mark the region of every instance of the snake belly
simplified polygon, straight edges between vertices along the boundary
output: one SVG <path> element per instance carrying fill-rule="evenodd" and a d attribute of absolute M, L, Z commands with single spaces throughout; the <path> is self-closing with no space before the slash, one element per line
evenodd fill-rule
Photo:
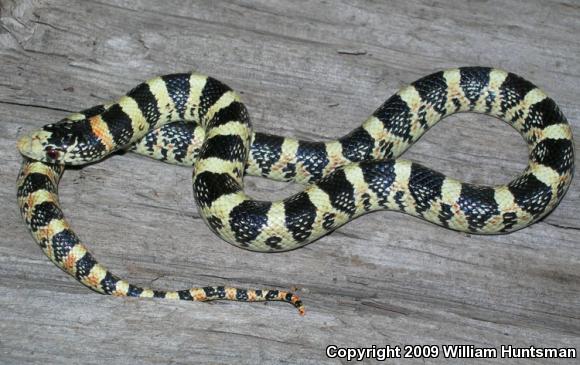
<path fill-rule="evenodd" d="M 315 240 L 360 215 L 377 210 L 397 210 L 454 230 L 482 234 L 504 233 L 522 228 L 540 219 L 553 210 L 565 194 L 573 175 L 574 151 L 570 126 L 554 101 L 531 83 L 514 74 L 496 69 L 480 67 L 465 67 L 442 71 L 425 77 L 400 90 L 382 105 L 359 127 L 337 141 L 311 142 L 253 132 L 247 111 L 235 92 L 217 80 L 197 74 L 176 74 L 159 77 L 143 83 L 115 102 L 73 115 L 22 138 L 19 142 L 19 151 L 29 158 L 51 164 L 82 164 L 98 160 L 119 149 L 130 148 L 139 153 L 181 164 L 194 165 L 193 184 L 194 195 L 201 215 L 213 231 L 225 240 L 237 246 L 256 251 L 283 251 L 297 248 Z M 528 144 L 530 153 L 527 168 L 509 184 L 494 186 L 477 185 L 461 182 L 419 164 L 396 158 L 442 118 L 455 113 L 468 111 L 482 113 L 499 118 L 515 128 Z M 311 183 L 303 191 L 281 201 L 259 201 L 247 196 L 243 190 L 244 171 L 257 176 Z M 34 229 L 50 226 L 54 220 L 63 220 L 57 213 L 36 213 L 39 200 L 25 204 L 29 191 L 18 194 L 21 209 L 30 229 L 35 216 L 40 223 Z M 60 227 L 42 234 L 45 245 L 60 249 L 55 239 Z M 26 185 L 28 173 L 35 162 L 28 161 L 24 164 L 20 187 Z M 174 121 L 191 122 L 190 134 L 179 124 Z"/>

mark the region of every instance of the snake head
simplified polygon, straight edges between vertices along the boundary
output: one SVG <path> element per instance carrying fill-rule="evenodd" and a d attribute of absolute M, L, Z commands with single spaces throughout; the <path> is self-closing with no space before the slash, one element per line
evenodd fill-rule
<path fill-rule="evenodd" d="M 32 159 L 49 163 L 76 165 L 92 161 L 87 158 L 87 152 L 89 143 L 83 133 L 86 128 L 86 124 L 81 120 L 76 120 L 64 119 L 56 123 L 47 125 L 40 129 L 23 136 L 17 141 L 17 147 L 21 154 Z"/>

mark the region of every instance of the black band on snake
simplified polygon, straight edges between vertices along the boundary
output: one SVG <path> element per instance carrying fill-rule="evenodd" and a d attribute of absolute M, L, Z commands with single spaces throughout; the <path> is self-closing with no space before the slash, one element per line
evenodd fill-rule
<path fill-rule="evenodd" d="M 172 163 L 194 166 L 193 190 L 200 214 L 215 233 L 231 244 L 255 251 L 286 251 L 308 244 L 360 215 L 377 210 L 397 210 L 454 230 L 478 234 L 505 233 L 520 229 L 542 218 L 555 208 L 569 187 L 573 174 L 574 151 L 570 126 L 554 101 L 531 83 L 512 73 L 485 67 L 466 67 L 442 71 L 417 80 L 388 99 L 362 125 L 337 141 L 311 142 L 253 132 L 246 109 L 235 92 L 217 80 L 194 73 L 166 75 L 143 83 L 115 102 L 85 110 L 21 138 L 17 146 L 25 158 L 18 182 L 18 199 L 22 215 L 35 239 L 54 263 L 92 289 L 105 294 L 197 300 L 227 299 L 245 301 L 274 300 L 291 302 L 303 313 L 303 305 L 295 294 L 276 291 L 210 287 L 170 292 L 139 288 L 116 277 L 94 260 L 65 221 L 58 202 L 57 186 L 65 165 L 83 164 L 99 160 L 119 149 L 127 149 Z M 507 185 L 487 186 L 461 182 L 419 164 L 397 158 L 439 120 L 456 112 L 475 112 L 497 117 L 517 129 L 529 146 L 528 167 Z M 245 173 L 274 179 L 308 184 L 303 191 L 281 201 L 254 200 L 243 192 L 243 177 Z"/>

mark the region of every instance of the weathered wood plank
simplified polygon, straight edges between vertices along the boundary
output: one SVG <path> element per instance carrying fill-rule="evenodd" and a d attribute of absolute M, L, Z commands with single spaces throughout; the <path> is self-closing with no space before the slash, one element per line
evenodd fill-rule
<path fill-rule="evenodd" d="M 259 287 L 299 288 L 308 310 L 306 318 L 299 318 L 291 307 L 283 304 L 179 303 L 113 298 L 93 294 L 54 267 L 34 244 L 19 217 L 13 190 L 20 159 L 14 145 L 17 136 L 79 109 L 110 100 L 145 79 L 160 74 L 194 69 L 218 78 L 242 93 L 257 130 L 315 140 L 336 138 L 353 129 L 399 87 L 438 69 L 460 65 L 490 65 L 511 70 L 535 82 L 557 100 L 577 131 L 580 127 L 580 71 L 579 58 L 580 8 L 574 1 L 480 2 L 429 1 L 373 2 L 199 1 L 22 1 L 2 1 L 0 19 L 0 166 L 1 233 L 0 242 L 0 362 L 8 364 L 87 363 L 337 363 L 324 355 L 326 345 L 356 346 L 418 344 L 467 344 L 498 347 L 502 344 L 580 347 L 580 186 L 575 182 L 559 208 L 541 223 L 510 235 L 483 237 L 451 232 L 402 214 L 385 211 L 366 216 L 311 245 L 289 253 L 267 255 L 244 251 L 224 243 L 210 232 L 198 216 L 191 193 L 191 171 L 127 154 L 78 170 L 67 171 L 61 186 L 61 198 L 70 222 L 100 260 L 118 274 L 136 283 L 163 288 L 185 288 L 193 285 L 226 284 Z M 438 125 L 404 155 L 453 176 L 477 183 L 505 182 L 524 168 L 527 150 L 515 131 L 501 123 L 482 116 L 460 115 Z M 248 177 L 249 192 L 265 199 L 282 198 L 300 187 Z M 550 361 L 513 359 L 506 363 L 546 363 Z M 482 362 L 438 359 L 436 363 L 478 363 Z M 422 364 L 431 360 L 413 359 L 393 363 Z"/>

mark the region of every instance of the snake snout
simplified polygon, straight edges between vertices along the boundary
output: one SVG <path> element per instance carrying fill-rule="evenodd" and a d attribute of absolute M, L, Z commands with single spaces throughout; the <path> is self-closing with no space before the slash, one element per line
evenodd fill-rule
<path fill-rule="evenodd" d="M 32 142 L 32 138 L 30 136 L 26 135 L 21 137 L 20 137 L 17 142 L 17 148 L 20 152 L 20 153 L 24 155 L 28 155 L 28 154 L 31 149 Z"/>
<path fill-rule="evenodd" d="M 39 139 L 36 138 L 32 135 L 25 135 L 21 136 L 17 142 L 17 148 L 21 154 L 32 159 L 38 160 L 42 160 L 44 146 L 43 148 L 42 144 Z"/>
<path fill-rule="evenodd" d="M 59 162 L 63 155 L 63 151 L 47 143 L 47 136 L 45 131 L 37 131 L 20 137 L 17 143 L 17 148 L 21 154 L 29 158 L 40 161 L 52 163 Z"/>

